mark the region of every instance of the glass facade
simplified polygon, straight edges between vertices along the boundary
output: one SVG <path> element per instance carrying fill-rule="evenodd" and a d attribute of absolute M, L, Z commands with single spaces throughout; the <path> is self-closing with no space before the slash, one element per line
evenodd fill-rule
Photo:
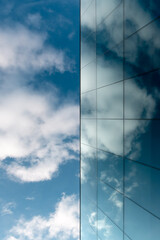
<path fill-rule="evenodd" d="M 160 240 L 160 140 L 160 18 L 160 0 L 81 0 L 81 240 Z"/>

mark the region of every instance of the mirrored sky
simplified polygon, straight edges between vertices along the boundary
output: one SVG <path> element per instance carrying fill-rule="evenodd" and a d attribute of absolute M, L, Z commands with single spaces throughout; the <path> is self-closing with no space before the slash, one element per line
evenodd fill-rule
<path fill-rule="evenodd" d="M 25 240 L 78 239 L 79 229 L 78 208 L 79 180 L 79 60 L 79 0 L 47 0 L 43 1 L 19 0 L 0 0 L 0 114 L 0 240 Z"/>

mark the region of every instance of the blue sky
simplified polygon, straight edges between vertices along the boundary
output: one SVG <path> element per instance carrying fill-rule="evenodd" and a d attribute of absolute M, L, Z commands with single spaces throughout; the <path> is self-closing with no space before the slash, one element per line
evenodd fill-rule
<path fill-rule="evenodd" d="M 0 236 L 1 240 L 23 240 L 78 239 L 78 228 L 79 222 L 78 218 L 79 172 L 79 96 L 79 0 L 23 1 L 16 0 L 8 1 L 1 0 L 0 19 L 1 23 L 0 30 L 0 124 L 0 144 L 1 148 L 0 155 Z"/>

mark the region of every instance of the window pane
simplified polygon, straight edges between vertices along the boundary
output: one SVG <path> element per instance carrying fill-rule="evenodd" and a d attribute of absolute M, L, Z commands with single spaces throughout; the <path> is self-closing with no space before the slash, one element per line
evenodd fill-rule
<path fill-rule="evenodd" d="M 97 125 L 98 143 L 98 148 L 118 155 L 122 155 L 123 153 L 123 120 L 99 120 L 97 121 L 98 127 Z"/>
<path fill-rule="evenodd" d="M 88 65 L 81 69 L 81 91 L 82 93 L 86 91 L 91 90 L 96 88 L 96 61 L 92 61 L 92 62 L 88 64 Z"/>
<path fill-rule="evenodd" d="M 95 119 L 96 115 L 96 91 L 90 91 L 92 92 L 83 93 L 81 96 L 81 115 L 82 119 L 84 117 L 94 117 Z"/>
<path fill-rule="evenodd" d="M 127 80 L 125 82 L 125 117 L 128 118 L 140 118 L 144 119 L 146 118 L 150 119 L 155 118 L 160 118 L 160 98 L 158 97 L 160 94 L 160 71 L 155 71 L 157 72 L 150 73 L 141 77 L 136 78 Z"/>
<path fill-rule="evenodd" d="M 127 157 L 136 161 L 142 162 L 149 165 L 159 168 L 160 168 L 160 160 L 159 162 L 160 156 L 159 146 L 160 138 L 160 121 L 158 120 L 126 120 L 125 123 L 125 152 Z"/>
<path fill-rule="evenodd" d="M 160 189 L 159 185 L 160 179 L 160 171 L 136 163 L 131 161 L 126 160 L 126 174 L 125 193 L 126 195 L 155 215 L 160 217 L 159 198 L 160 200 Z"/>
<path fill-rule="evenodd" d="M 82 119 L 81 122 L 81 142 L 92 146 L 95 147 L 96 147 L 96 120 L 90 119 Z"/>
<path fill-rule="evenodd" d="M 123 79 L 123 57 L 122 59 L 123 53 L 123 47 L 121 43 L 120 45 L 119 45 L 113 49 L 105 54 L 99 53 L 97 56 L 97 87 L 101 87 L 109 84 L 117 82 Z M 97 51 L 102 51 L 105 49 L 98 48 L 97 46 Z"/>
<path fill-rule="evenodd" d="M 116 155 L 112 154 L 102 151 L 99 150 L 98 153 L 98 179 L 110 185 L 117 190 L 122 192 L 123 190 L 123 158 Z"/>
<path fill-rule="evenodd" d="M 99 209 L 98 212 L 98 235 L 99 235 L 101 240 L 105 239 L 106 240 L 123 240 L 123 232 L 114 224 L 113 223 L 110 219 L 105 216 Z"/>
<path fill-rule="evenodd" d="M 125 54 L 126 59 L 125 60 L 125 77 L 127 78 L 150 71 L 154 69 L 156 69 L 160 67 L 160 44 L 159 40 L 160 36 L 160 21 L 158 18 L 158 20 L 150 24 L 136 33 L 132 36 L 127 39 L 125 45 L 126 49 Z"/>
<path fill-rule="evenodd" d="M 121 2 L 121 0 L 107 0 L 109 1 L 103 0 L 97 0 L 97 6 L 96 4 L 97 10 L 97 22 L 98 24 L 106 18 L 108 14 L 110 14 Z"/>
<path fill-rule="evenodd" d="M 123 227 L 123 195 L 114 190 L 113 189 L 102 182 L 98 182 L 98 207 L 110 218 L 122 229 Z"/>
<path fill-rule="evenodd" d="M 97 90 L 97 112 L 98 118 L 123 118 L 123 82 L 119 82 L 121 83 L 118 83 L 101 88 Z"/>
<path fill-rule="evenodd" d="M 127 36 L 135 32 L 142 27 L 150 22 L 158 16 L 160 15 L 159 11 L 160 5 L 160 4 L 159 0 L 133 0 L 135 1 L 126 0 L 125 3 L 125 9 L 126 27 L 126 34 Z"/>
<path fill-rule="evenodd" d="M 125 201 L 125 231 L 128 236 L 132 239 L 137 240 L 143 240 L 141 239 L 149 240 L 153 239 L 155 240 L 159 240 L 160 232 L 160 221 L 156 218 L 138 206 L 129 200 L 127 198 Z"/>

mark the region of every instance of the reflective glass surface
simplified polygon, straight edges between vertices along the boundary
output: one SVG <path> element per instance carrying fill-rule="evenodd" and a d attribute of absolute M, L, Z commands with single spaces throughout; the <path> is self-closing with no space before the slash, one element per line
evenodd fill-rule
<path fill-rule="evenodd" d="M 83 67 L 90 63 L 91 62 L 96 58 L 96 46 L 95 37 L 95 33 L 93 33 L 91 34 L 85 38 L 82 37 L 81 42 L 81 67 Z"/>
<path fill-rule="evenodd" d="M 156 218 L 131 201 L 127 199 L 125 201 L 125 231 L 130 238 L 136 240 L 143 240 L 141 239 L 149 240 L 153 239 L 155 240 L 159 240 L 160 232 L 160 221 Z"/>
<path fill-rule="evenodd" d="M 118 83 L 101 88 L 97 90 L 97 117 L 100 118 L 123 118 L 123 82 L 119 82 L 121 83 Z"/>
<path fill-rule="evenodd" d="M 160 153 L 159 149 L 160 135 L 160 121 L 158 120 L 126 120 L 125 123 L 125 152 L 127 157 L 136 161 L 138 161 L 149 165 L 155 167 L 160 168 Z"/>
<path fill-rule="evenodd" d="M 92 0 L 92 1 L 88 6 L 84 12 L 81 18 L 81 34 L 86 36 L 90 34 L 91 32 L 95 31 L 96 24 L 95 17 L 95 0 Z"/>
<path fill-rule="evenodd" d="M 97 214 L 97 201 L 96 203 L 97 197 L 97 167 L 96 154 L 96 150 L 90 147 L 86 146 L 82 144 L 81 147 L 81 185 L 82 183 L 81 192 L 81 233 L 83 238 L 88 240 L 92 239 L 96 239 L 96 234 L 97 228 L 96 224 L 97 224 L 96 218 Z"/>
<path fill-rule="evenodd" d="M 103 211 L 105 215 L 112 219 L 122 230 L 123 226 L 123 195 L 113 189 L 102 182 L 98 182 L 98 204 L 99 208 Z"/>
<path fill-rule="evenodd" d="M 146 72 L 148 72 L 154 69 L 160 68 L 160 40 L 159 42 L 160 34 L 160 19 L 158 19 L 158 20 L 148 25 L 144 28 L 134 34 L 126 40 L 125 45 L 125 77 L 128 78 Z"/>
<path fill-rule="evenodd" d="M 92 2 L 93 1 L 95 0 L 81 0 L 81 14 L 82 16 Z"/>
<path fill-rule="evenodd" d="M 102 210 L 98 210 L 98 234 L 100 238 L 100 239 L 111 240 L 123 240 L 123 232 L 108 218 L 100 211 Z"/>
<path fill-rule="evenodd" d="M 132 1 L 130 0 L 126 0 L 125 3 L 125 9 L 126 27 L 126 34 L 127 36 L 135 32 L 147 24 L 160 15 L 159 8 L 160 8 L 160 4 L 159 0 L 136 0 Z"/>
<path fill-rule="evenodd" d="M 135 162 L 129 161 L 126 158 L 126 166 L 125 173 L 126 171 L 125 192 L 126 196 L 127 196 L 143 207 L 157 216 L 160 217 L 160 209 L 159 205 L 160 193 L 160 189 L 159 185 L 160 181 L 160 171 L 149 167 L 144 166 Z"/>
<path fill-rule="evenodd" d="M 92 62 L 88 64 L 88 65 L 81 69 L 81 91 L 82 93 L 96 88 L 96 61 L 92 61 Z"/>
<path fill-rule="evenodd" d="M 124 0 L 100 0 L 86 1 L 82 0 L 82 6 L 81 43 L 81 140 L 83 146 L 81 156 L 81 176 L 82 212 L 81 221 L 83 232 L 81 240 L 160 240 L 160 192 L 159 188 L 160 176 L 160 106 L 160 32 L 159 0 Z"/>
<path fill-rule="evenodd" d="M 115 10 L 116 6 L 117 8 L 118 6 L 121 2 L 123 0 L 107 0 L 109 1 L 103 0 L 97 0 L 97 9 L 96 7 L 97 12 L 96 10 L 97 16 L 97 23 L 98 25 L 101 21 L 105 21 L 103 20 L 109 15 L 107 14 L 111 14 L 111 12 Z"/>
<path fill-rule="evenodd" d="M 154 71 L 156 72 L 149 73 L 144 75 L 144 76 L 131 79 L 125 81 L 125 116 L 126 118 L 147 119 L 160 118 L 160 71 Z"/>
<path fill-rule="evenodd" d="M 83 117 L 87 117 L 89 118 L 94 117 L 95 119 L 96 115 L 96 91 L 90 91 L 92 92 L 83 93 L 81 97 L 81 115 L 82 119 Z"/>
<path fill-rule="evenodd" d="M 106 50 L 104 51 L 110 50 L 117 44 L 121 42 L 123 38 L 123 6 L 122 4 L 117 8 L 109 15 L 104 19 L 105 20 L 98 25 L 97 26 L 97 40 L 96 38 L 97 44 L 98 49 L 100 45 L 101 49 L 102 47 Z"/>
<path fill-rule="evenodd" d="M 81 122 L 81 142 L 85 144 L 87 144 L 91 146 L 96 147 L 96 120 L 90 119 L 82 119 Z"/>
<path fill-rule="evenodd" d="M 123 191 L 123 158 L 118 156 L 114 154 L 112 154 L 102 151 L 99 150 L 98 153 L 98 176 L 99 180 L 110 185 L 111 186 L 121 192 Z"/>
<path fill-rule="evenodd" d="M 100 54 L 100 52 L 97 56 L 97 87 L 101 87 L 109 84 L 117 82 L 123 79 L 123 57 L 122 59 L 123 53 L 123 47 L 122 43 L 111 50 L 107 52 L 105 53 L 107 54 Z M 98 52 L 105 51 L 105 47 L 103 50 L 103 46 L 97 46 L 97 50 Z"/>
<path fill-rule="evenodd" d="M 97 120 L 97 134 L 98 148 L 104 150 L 109 151 L 107 152 L 113 153 L 118 155 L 122 155 L 123 153 L 123 120 Z"/>

